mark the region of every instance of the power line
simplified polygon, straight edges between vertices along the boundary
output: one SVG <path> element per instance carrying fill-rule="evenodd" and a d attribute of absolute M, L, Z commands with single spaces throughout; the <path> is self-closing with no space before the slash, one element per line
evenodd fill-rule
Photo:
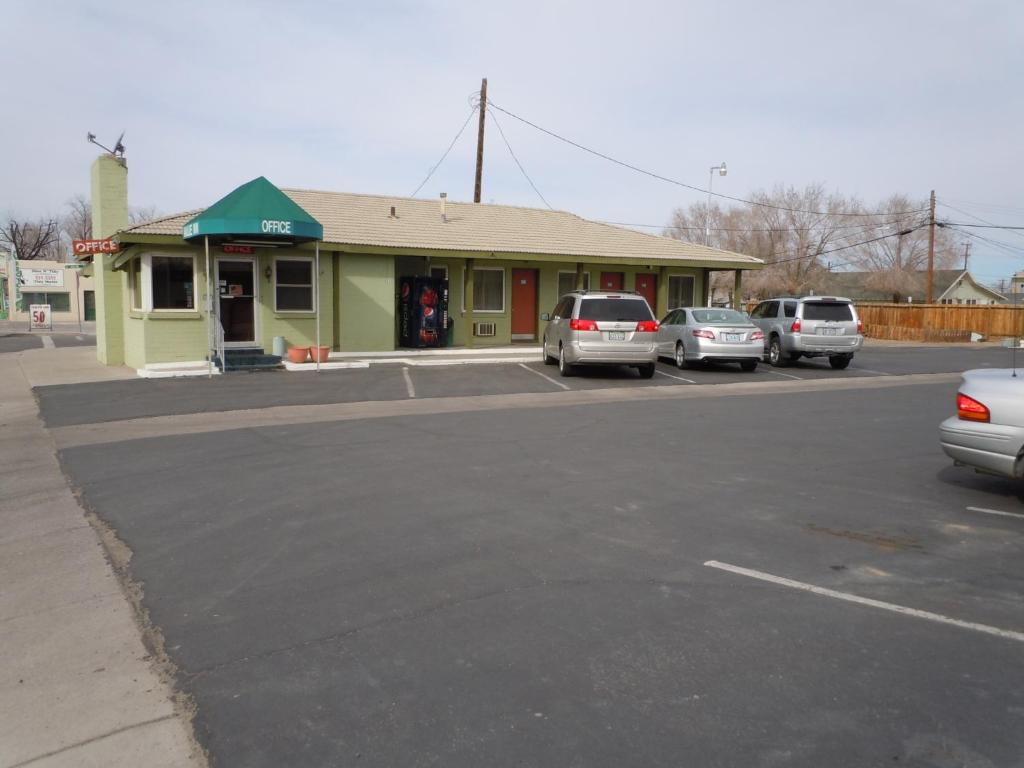
<path fill-rule="evenodd" d="M 710 231 L 721 232 L 746 232 L 750 233 L 763 232 L 767 233 L 778 232 L 802 232 L 811 231 L 815 229 L 827 227 L 828 223 L 820 223 L 804 227 L 773 227 L 755 228 L 733 227 L 711 227 Z M 601 223 L 618 226 L 626 226 L 657 229 L 664 229 L 690 231 L 704 231 L 705 227 L 701 226 L 689 226 L 658 224 L 649 224 L 603 220 L 597 220 Z M 831 228 L 838 230 L 855 229 L 865 230 L 880 229 L 890 226 L 903 225 L 904 221 L 892 221 L 869 225 L 863 223 L 843 225 L 837 225 Z"/>
<path fill-rule="evenodd" d="M 941 224 L 949 226 L 989 229 L 1001 229 L 1012 233 L 1019 230 L 1024 230 L 1024 226 L 1006 226 L 991 224 L 980 224 L 945 221 Z"/>
<path fill-rule="evenodd" d="M 905 236 L 927 225 L 925 222 L 915 227 L 884 235 L 856 243 L 840 246 L 815 253 L 770 262 L 766 262 L 766 266 L 771 266 L 809 258 L 817 258 L 829 254 L 865 245 L 896 236 Z"/>
<path fill-rule="evenodd" d="M 514 152 L 495 114 L 491 112 L 490 117 L 494 122 L 512 158 L 515 162 L 524 177 L 539 197 L 549 209 L 554 210 L 539 190 L 530 177 Z"/>
<path fill-rule="evenodd" d="M 1020 237 L 1024 237 L 1021 233 L 1015 230 L 1024 229 L 1021 227 L 1005 226 L 997 225 L 992 222 L 977 216 L 947 203 L 940 203 L 949 209 L 956 211 L 993 228 L 1004 229 Z M 966 226 L 978 226 L 976 225 L 963 225 Z"/>
<path fill-rule="evenodd" d="M 425 178 L 409 197 L 414 197 L 427 182 L 444 161 L 461 136 L 467 126 L 475 113 L 478 107 L 474 105 L 462 126 L 439 160 L 430 170 Z"/>
<path fill-rule="evenodd" d="M 972 232 L 954 227 L 960 233 L 972 238 L 986 243 L 1002 250 L 1007 254 L 1019 257 L 1024 254 L 1024 248 L 1011 245 L 1007 243 L 982 236 Z M 938 226 L 946 226 L 944 223 Z"/>
<path fill-rule="evenodd" d="M 585 146 L 530 121 L 498 105 L 492 101 L 488 101 L 489 106 L 539 131 L 588 153 L 633 171 L 677 186 L 731 201 L 789 212 L 825 216 L 854 216 L 859 217 L 899 215 L 921 213 L 928 209 L 917 209 L 905 211 L 885 211 L 864 213 L 818 211 L 790 207 L 741 198 L 714 192 L 697 186 L 688 184 L 636 166 Z"/>

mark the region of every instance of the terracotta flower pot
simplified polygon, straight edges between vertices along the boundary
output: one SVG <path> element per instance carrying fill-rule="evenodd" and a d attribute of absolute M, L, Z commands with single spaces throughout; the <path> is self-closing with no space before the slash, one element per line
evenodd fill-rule
<path fill-rule="evenodd" d="M 329 346 L 314 346 L 310 348 L 310 352 L 313 362 L 318 362 L 322 363 L 328 361 L 330 350 Z"/>
<path fill-rule="evenodd" d="M 288 358 L 291 363 L 305 363 L 310 351 L 308 347 L 291 347 L 288 351 Z"/>

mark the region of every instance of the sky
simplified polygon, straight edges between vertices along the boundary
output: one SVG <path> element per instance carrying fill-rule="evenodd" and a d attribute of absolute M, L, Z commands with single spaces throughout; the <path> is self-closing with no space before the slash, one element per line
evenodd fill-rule
<path fill-rule="evenodd" d="M 0 121 L 0 216 L 38 217 L 59 214 L 69 197 L 89 192 L 89 166 L 99 150 L 85 141 L 89 130 L 109 147 L 124 130 L 131 205 L 169 213 L 204 207 L 253 177 L 264 175 L 278 186 L 408 196 L 420 185 L 465 121 L 485 76 L 493 103 L 586 146 L 696 187 L 707 188 L 709 167 L 726 161 L 729 175 L 714 179 L 714 191 L 744 197 L 757 190 L 817 183 L 870 205 L 898 192 L 923 201 L 936 189 L 940 220 L 1024 226 L 1024 88 L 1024 5 L 1018 2 L 882 0 L 857 3 L 779 2 L 558 2 L 312 2 L 199 2 L 0 0 L 5 31 L 0 49 L 0 89 L 7 107 Z M 565 145 L 499 112 L 498 120 L 523 167 L 550 206 L 600 220 L 664 226 L 675 208 L 704 200 L 706 195 L 640 175 Z M 491 120 L 486 133 L 483 201 L 544 207 L 514 161 Z M 472 201 L 476 130 L 475 118 L 418 196 Z M 972 229 L 1000 246 L 974 239 L 970 268 L 989 284 L 1024 268 L 1024 230 Z"/>

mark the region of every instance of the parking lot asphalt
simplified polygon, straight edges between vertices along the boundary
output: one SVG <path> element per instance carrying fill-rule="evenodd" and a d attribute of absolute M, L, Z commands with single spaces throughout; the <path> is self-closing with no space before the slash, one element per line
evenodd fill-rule
<path fill-rule="evenodd" d="M 86 505 L 111 524 L 132 551 L 131 572 L 179 670 L 178 685 L 196 699 L 196 731 L 216 765 L 674 766 L 683 765 L 1019 765 L 1024 754 L 1024 599 L 1022 487 L 953 467 L 938 448 L 936 424 L 949 413 L 954 384 L 944 384 L 490 411 L 242 429 L 66 449 L 60 459 Z M 162 391 L 164 397 L 203 406 L 296 397 L 290 378 L 331 398 L 331 387 L 409 398 L 405 373 L 382 366 L 339 374 L 225 377 Z M 797 376 L 871 376 L 1003 365 L 1001 350 L 945 350 L 910 356 L 904 350 L 864 353 L 846 373 L 811 363 L 782 370 Z M 456 372 L 469 392 L 496 386 L 551 387 L 539 365 L 409 370 L 416 397 L 438 396 Z M 134 402 L 114 381 L 77 404 L 104 413 L 102 391 L 139 409 L 161 400 L 143 392 Z M 657 386 L 624 373 L 566 379 L 567 386 Z M 66 394 L 39 389 L 48 422 L 65 423 Z M 686 370 L 690 379 L 772 375 Z M 244 384 L 262 391 L 243 399 Z"/>
<path fill-rule="evenodd" d="M 379 364 L 363 369 L 294 373 L 280 372 L 218 376 L 213 378 L 137 379 L 109 382 L 39 387 L 35 389 L 46 425 L 54 427 L 158 416 L 263 408 L 274 406 L 397 400 L 412 397 L 421 398 L 615 388 L 746 382 L 833 379 L 963 371 L 975 367 L 1001 367 L 1009 365 L 1008 350 L 990 347 L 968 348 L 901 347 L 869 349 L 857 355 L 847 371 L 833 371 L 824 359 L 804 360 L 783 369 L 761 364 L 754 373 L 743 373 L 734 364 L 682 369 L 662 360 L 653 379 L 643 381 L 633 368 L 580 368 L 576 376 L 562 379 L 555 368 L 538 362 L 524 363 L 403 368 L 394 364 Z"/>
<path fill-rule="evenodd" d="M 56 347 L 81 346 L 95 346 L 95 337 L 84 334 L 72 334 L 62 333 L 47 334 L 43 332 L 35 332 L 33 333 L 10 333 L 0 335 L 0 354 L 42 348 L 50 344 Z"/>

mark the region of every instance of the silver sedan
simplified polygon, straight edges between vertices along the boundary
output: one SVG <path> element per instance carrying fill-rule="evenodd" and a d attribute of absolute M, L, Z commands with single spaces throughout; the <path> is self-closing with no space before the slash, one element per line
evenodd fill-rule
<path fill-rule="evenodd" d="M 959 465 L 972 467 L 979 471 L 1011 478 L 1024 478 L 1024 372 L 1011 369 L 979 369 L 966 371 L 956 399 L 957 415 L 946 419 L 940 426 L 941 449 Z"/>
<path fill-rule="evenodd" d="M 704 362 L 737 362 L 744 371 L 754 371 L 764 352 L 764 334 L 742 313 L 732 309 L 716 308 L 679 308 L 669 312 L 661 322 L 657 337 L 658 353 L 660 357 L 672 357 L 680 368 Z"/>

